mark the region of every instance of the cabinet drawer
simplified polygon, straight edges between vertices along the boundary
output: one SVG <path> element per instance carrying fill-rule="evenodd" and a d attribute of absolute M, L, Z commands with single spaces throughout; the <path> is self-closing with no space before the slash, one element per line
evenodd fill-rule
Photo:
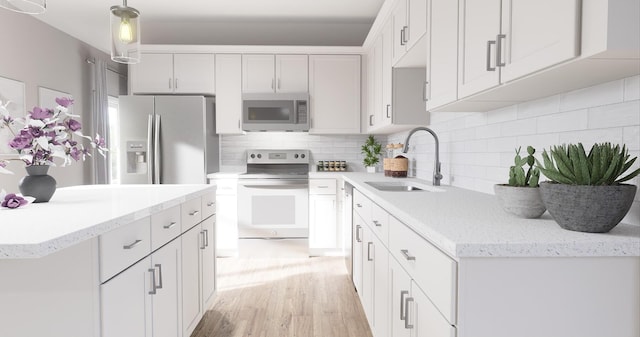
<path fill-rule="evenodd" d="M 181 219 L 180 206 L 176 206 L 151 216 L 151 250 L 154 251 L 181 234 Z"/>
<path fill-rule="evenodd" d="M 371 224 L 371 213 L 372 201 L 365 196 L 360 192 L 358 190 L 354 190 L 353 197 L 353 208 L 362 218 L 367 224 Z"/>
<path fill-rule="evenodd" d="M 337 184 L 335 179 L 311 179 L 309 182 L 309 194 L 329 194 L 336 195 L 336 186 Z"/>
<path fill-rule="evenodd" d="M 216 198 L 216 194 L 215 193 L 211 193 L 202 197 L 201 205 L 202 213 L 202 219 L 205 219 L 215 214 L 216 210 L 216 206 L 215 202 Z"/>
<path fill-rule="evenodd" d="M 151 253 L 151 236 L 150 217 L 145 218 L 123 226 L 110 232 L 101 235 L 99 240 L 100 252 L 100 268 L 101 282 L 105 281 Z"/>
<path fill-rule="evenodd" d="M 202 218 L 202 198 L 197 198 L 184 202 L 181 206 L 182 232 L 185 232 L 197 224 L 201 222 Z"/>
<path fill-rule="evenodd" d="M 370 225 L 376 235 L 384 245 L 388 247 L 389 233 L 389 221 L 390 217 L 389 213 L 375 203 L 371 203 L 371 223 Z"/>
<path fill-rule="evenodd" d="M 395 218 L 390 216 L 390 226 L 389 236 L 391 252 L 448 321 L 452 324 L 456 324 L 457 280 L 457 266 L 456 262 Z"/>

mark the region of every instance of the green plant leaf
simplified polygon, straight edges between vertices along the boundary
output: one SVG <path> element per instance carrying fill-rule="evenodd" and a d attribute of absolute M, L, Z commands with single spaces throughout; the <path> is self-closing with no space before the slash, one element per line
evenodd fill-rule
<path fill-rule="evenodd" d="M 589 158 L 588 158 L 592 165 L 591 178 L 591 182 L 593 183 L 600 180 L 602 178 L 603 172 L 601 169 L 601 162 L 600 158 L 601 154 L 601 146 L 593 146 L 589 154 Z"/>
<path fill-rule="evenodd" d="M 587 158 L 584 147 L 580 142 L 578 145 L 577 152 L 580 165 L 579 168 L 581 172 L 580 174 L 582 177 L 583 181 L 583 185 L 590 185 L 591 183 L 591 174 L 590 176 L 591 169 L 590 164 Z"/>
<path fill-rule="evenodd" d="M 580 185 L 584 185 L 585 178 L 582 175 L 582 171 L 580 167 L 580 160 L 578 152 L 578 147 L 573 144 L 569 144 L 568 147 L 569 153 L 569 157 L 571 161 L 571 165 L 572 171 L 575 176 L 575 184 Z"/>
<path fill-rule="evenodd" d="M 571 166 L 569 157 L 565 153 L 564 148 L 557 148 L 550 152 L 557 165 L 557 170 L 554 168 L 559 174 L 575 182 L 576 177 Z M 545 168 L 548 169 L 550 168 Z"/>
<path fill-rule="evenodd" d="M 595 183 L 594 185 L 611 185 L 615 180 L 615 178 L 612 179 L 613 174 L 616 169 L 616 167 L 621 159 L 622 155 L 614 155 L 612 160 L 609 166 L 605 172 L 601 180 Z"/>
<path fill-rule="evenodd" d="M 621 183 L 629 180 L 634 178 L 636 176 L 640 174 L 640 168 L 638 169 L 637 169 L 628 175 L 624 177 L 617 180 L 616 183 Z"/>
<path fill-rule="evenodd" d="M 539 169 L 546 177 L 555 182 L 565 184 L 574 184 L 574 181 L 562 175 L 558 172 L 554 170 L 547 170 L 543 168 L 539 168 Z"/>

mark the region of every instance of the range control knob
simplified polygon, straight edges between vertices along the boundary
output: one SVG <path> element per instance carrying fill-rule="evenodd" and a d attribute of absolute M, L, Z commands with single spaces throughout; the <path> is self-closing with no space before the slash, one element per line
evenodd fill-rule
<path fill-rule="evenodd" d="M 294 157 L 295 158 L 297 159 L 299 156 L 298 154 L 295 154 Z"/>
<path fill-rule="evenodd" d="M 263 155 L 259 154 L 257 156 L 258 159 L 262 158 L 262 156 Z"/>
<path fill-rule="evenodd" d="M 301 158 L 305 158 L 305 154 L 301 154 L 300 156 Z"/>
<path fill-rule="evenodd" d="M 253 160 L 255 158 L 255 154 L 251 154 L 250 156 Z"/>

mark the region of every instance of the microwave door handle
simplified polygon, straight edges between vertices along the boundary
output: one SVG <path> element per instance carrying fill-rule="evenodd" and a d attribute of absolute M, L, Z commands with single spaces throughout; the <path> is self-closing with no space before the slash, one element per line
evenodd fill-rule
<path fill-rule="evenodd" d="M 293 116 L 292 121 L 293 119 L 293 124 L 298 124 L 298 102 L 299 101 L 295 100 L 293 102 Z"/>

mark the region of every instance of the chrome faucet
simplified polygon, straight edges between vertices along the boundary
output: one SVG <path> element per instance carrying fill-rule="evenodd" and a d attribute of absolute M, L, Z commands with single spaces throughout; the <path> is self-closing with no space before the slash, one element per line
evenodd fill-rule
<path fill-rule="evenodd" d="M 409 148 L 409 141 L 412 135 L 416 132 L 421 130 L 429 132 L 433 136 L 435 140 L 435 160 L 434 165 L 433 182 L 432 180 L 434 186 L 440 186 L 440 182 L 443 177 L 441 173 L 441 164 L 439 161 L 439 140 L 435 132 L 429 128 L 425 127 L 416 127 L 410 131 L 406 138 L 404 147 L 402 151 L 403 153 L 407 153 Z"/>

